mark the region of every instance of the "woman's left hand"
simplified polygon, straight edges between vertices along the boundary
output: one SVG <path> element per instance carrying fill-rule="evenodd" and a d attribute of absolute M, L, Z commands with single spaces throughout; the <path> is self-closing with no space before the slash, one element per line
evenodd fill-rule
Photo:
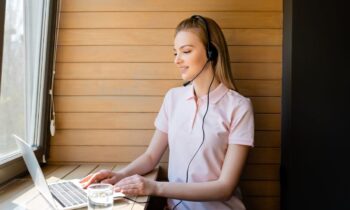
<path fill-rule="evenodd" d="M 125 178 L 121 180 L 117 183 L 114 186 L 114 190 L 117 192 L 121 192 L 125 194 L 126 195 L 133 195 L 131 196 L 138 195 L 150 195 L 155 193 L 156 187 L 156 181 L 150 180 L 143 177 L 139 175 L 134 175 Z"/>

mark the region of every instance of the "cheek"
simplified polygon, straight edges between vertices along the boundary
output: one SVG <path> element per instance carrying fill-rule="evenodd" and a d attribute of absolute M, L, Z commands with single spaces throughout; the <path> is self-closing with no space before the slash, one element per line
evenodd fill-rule
<path fill-rule="evenodd" d="M 193 54 L 190 56 L 189 57 L 189 61 L 192 65 L 197 66 L 201 66 L 205 64 L 206 60 L 206 56 L 198 53 L 197 54 Z"/>

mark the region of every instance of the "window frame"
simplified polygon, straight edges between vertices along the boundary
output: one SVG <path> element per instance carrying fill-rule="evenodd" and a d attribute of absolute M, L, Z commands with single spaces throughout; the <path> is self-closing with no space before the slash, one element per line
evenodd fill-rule
<path fill-rule="evenodd" d="M 1 94 L 1 90 L 2 72 L 2 66 L 3 48 L 4 30 L 5 17 L 6 5 L 6 0 L 0 0 L 0 96 Z"/>
<path fill-rule="evenodd" d="M 57 14 L 59 10 L 60 6 L 60 0 L 51 0 L 47 2 L 49 3 L 48 9 L 47 24 L 48 22 L 47 28 L 46 49 L 44 50 L 45 54 L 45 61 L 41 60 L 39 65 L 45 65 L 43 69 L 44 75 L 42 87 L 43 87 L 43 92 L 41 108 L 40 112 L 42 113 L 40 117 L 41 122 L 41 128 L 39 133 L 38 131 L 39 141 L 39 145 L 34 152 L 40 164 L 44 165 L 49 154 L 50 132 L 50 119 L 51 115 L 50 111 L 51 97 L 49 93 L 52 83 L 53 70 L 55 59 L 56 42 L 57 36 L 56 31 L 58 16 Z M 7 162 L 0 165 L 0 186 L 25 173 L 27 173 L 27 169 L 20 154 L 11 160 Z M 0 0 L 1 2 L 6 0 Z M 4 26 L 4 23 L 1 24 Z"/>

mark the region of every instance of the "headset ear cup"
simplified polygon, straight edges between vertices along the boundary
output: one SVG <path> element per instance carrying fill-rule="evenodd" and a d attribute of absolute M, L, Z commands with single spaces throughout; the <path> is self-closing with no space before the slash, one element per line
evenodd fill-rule
<path fill-rule="evenodd" d="M 218 55 L 218 52 L 216 48 L 213 44 L 210 43 L 209 48 L 207 52 L 208 59 L 212 61 L 217 59 Z"/>

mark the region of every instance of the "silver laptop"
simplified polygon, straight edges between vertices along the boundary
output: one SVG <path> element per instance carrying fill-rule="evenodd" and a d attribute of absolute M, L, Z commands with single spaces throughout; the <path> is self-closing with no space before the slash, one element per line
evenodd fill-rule
<path fill-rule="evenodd" d="M 20 150 L 23 156 L 24 161 L 33 180 L 35 186 L 38 190 L 41 193 L 54 209 L 75 209 L 87 206 L 87 200 L 86 191 L 80 185 L 78 179 L 74 180 L 70 180 L 62 181 L 55 183 L 47 184 L 46 180 L 43 174 L 38 162 L 30 145 L 23 140 L 19 136 L 13 135 Z M 114 193 L 113 197 L 116 199 L 126 196 L 122 193 Z"/>

